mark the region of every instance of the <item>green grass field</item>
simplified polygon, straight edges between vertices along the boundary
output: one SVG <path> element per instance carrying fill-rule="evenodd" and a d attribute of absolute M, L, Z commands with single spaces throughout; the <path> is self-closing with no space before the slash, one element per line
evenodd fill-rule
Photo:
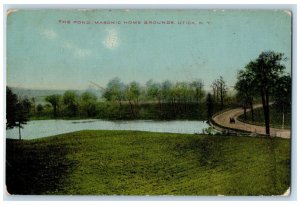
<path fill-rule="evenodd" d="M 290 185 L 290 140 L 275 138 L 270 139 L 255 137 L 219 136 L 158 133 L 132 131 L 82 131 L 35 140 L 25 141 L 7 140 L 6 182 L 9 193 L 14 194 L 28 194 L 117 195 L 278 195 L 283 194 Z"/>

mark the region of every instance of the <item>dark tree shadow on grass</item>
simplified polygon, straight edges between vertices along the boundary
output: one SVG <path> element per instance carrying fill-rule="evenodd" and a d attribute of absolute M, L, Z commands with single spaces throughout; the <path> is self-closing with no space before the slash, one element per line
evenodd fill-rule
<path fill-rule="evenodd" d="M 66 159 L 67 150 L 64 145 L 57 145 L 38 142 L 22 141 L 12 140 L 6 139 L 6 182 L 7 190 L 10 194 L 27 195 L 54 194 L 64 188 L 64 182 L 66 182 L 68 174 L 71 172 L 74 167 L 75 163 L 74 161 Z"/>

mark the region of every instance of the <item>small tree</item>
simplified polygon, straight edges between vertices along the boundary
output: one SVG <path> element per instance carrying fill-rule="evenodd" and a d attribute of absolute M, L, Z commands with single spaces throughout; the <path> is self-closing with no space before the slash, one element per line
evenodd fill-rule
<path fill-rule="evenodd" d="M 87 115 L 88 117 L 92 117 L 96 115 L 96 107 L 97 97 L 92 93 L 88 92 L 84 92 L 81 96 L 81 105 L 83 110 Z"/>
<path fill-rule="evenodd" d="M 133 117 L 135 117 L 137 113 L 136 109 L 137 109 L 139 101 L 140 93 L 141 95 L 141 90 L 139 84 L 136 82 L 134 81 L 127 85 L 125 92 L 125 96 L 128 101 L 130 105 L 131 112 Z"/>
<path fill-rule="evenodd" d="M 103 95 L 104 98 L 109 101 L 118 101 L 120 109 L 122 106 L 122 102 L 124 99 L 125 86 L 118 77 L 115 78 L 109 81 Z"/>
<path fill-rule="evenodd" d="M 27 105 L 27 101 L 25 100 L 21 100 L 23 101 L 19 101 L 16 106 L 16 111 L 17 109 L 16 115 L 17 113 L 16 121 L 17 119 L 17 125 L 19 129 L 19 137 L 20 141 L 22 139 L 21 134 L 21 128 L 23 128 L 23 125 L 26 124 L 29 119 L 29 113 Z"/>
<path fill-rule="evenodd" d="M 169 81 L 167 80 L 163 82 L 162 81 L 161 87 L 161 91 L 162 99 L 166 102 L 170 101 L 173 84 Z"/>
<path fill-rule="evenodd" d="M 195 96 L 194 96 L 197 103 L 200 103 L 201 100 L 204 96 L 203 85 L 204 87 L 203 82 L 201 79 L 200 79 L 193 81 L 191 84 L 192 88 L 195 89 Z"/>
<path fill-rule="evenodd" d="M 159 83 L 156 83 L 151 80 L 149 80 L 148 82 L 147 80 L 146 87 L 146 94 L 150 99 L 157 100 L 159 104 L 159 108 L 161 112 L 162 109 L 161 100 L 162 97 L 161 86 Z"/>
<path fill-rule="evenodd" d="M 31 105 L 28 99 L 24 99 L 22 100 L 18 99 L 17 95 L 15 94 L 7 87 L 6 98 L 6 129 L 11 129 L 15 127 L 19 127 L 19 140 L 23 139 L 22 138 L 21 135 L 21 128 L 23 128 L 23 125 L 27 123 L 29 117 L 29 113 Z"/>
<path fill-rule="evenodd" d="M 53 111 L 53 115 L 55 119 L 58 115 L 59 109 L 59 105 L 61 97 L 60 95 L 52 95 L 48 96 L 44 99 L 52 105 Z"/>
<path fill-rule="evenodd" d="M 6 129 L 11 129 L 16 126 L 17 126 L 17 114 L 16 116 L 17 110 L 17 106 L 18 100 L 17 95 L 12 92 L 10 88 L 7 87 L 6 90 Z"/>
<path fill-rule="evenodd" d="M 63 96 L 63 100 L 64 106 L 65 104 L 67 108 L 67 112 L 68 116 L 76 116 L 78 111 L 78 97 L 74 91 L 66 91 Z"/>
<path fill-rule="evenodd" d="M 225 82 L 222 76 L 220 76 L 220 78 L 213 81 L 212 85 L 211 86 L 213 90 L 214 96 L 214 101 L 217 102 L 221 105 L 221 109 L 225 108 L 224 107 L 224 100 L 226 96 L 227 91 L 227 87 Z"/>
<path fill-rule="evenodd" d="M 36 107 L 37 114 L 40 115 L 41 115 L 44 109 L 44 107 L 40 104 L 39 103 Z"/>
<path fill-rule="evenodd" d="M 36 101 L 35 97 L 32 97 L 31 99 L 32 111 L 34 115 L 36 112 Z"/>
<path fill-rule="evenodd" d="M 220 78 L 218 80 L 218 88 L 220 93 L 220 97 L 221 109 L 225 108 L 224 107 L 224 99 L 226 95 L 227 91 L 227 87 L 225 83 L 225 81 L 224 81 L 222 76 L 220 76 Z"/>
<path fill-rule="evenodd" d="M 207 112 L 207 116 L 208 120 L 212 117 L 213 113 L 214 106 L 213 103 L 214 105 L 213 100 L 213 98 L 211 94 L 212 93 L 208 93 L 206 99 Z"/>
<path fill-rule="evenodd" d="M 287 108 L 291 106 L 291 77 L 290 75 L 286 75 L 279 78 L 277 83 L 276 84 L 276 92 L 274 92 L 274 94 L 275 104 L 279 106 L 281 108 L 282 112 L 282 129 L 284 129 L 285 121 L 285 115 Z"/>

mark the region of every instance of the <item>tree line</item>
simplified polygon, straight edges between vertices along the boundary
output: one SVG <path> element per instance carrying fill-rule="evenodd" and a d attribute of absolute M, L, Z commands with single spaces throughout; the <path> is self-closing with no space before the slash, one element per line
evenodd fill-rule
<path fill-rule="evenodd" d="M 119 78 L 115 78 L 109 81 L 104 92 L 103 97 L 109 102 L 113 103 L 115 102 L 119 104 L 119 108 L 122 109 L 122 106 L 127 103 L 129 104 L 130 110 L 132 117 L 137 116 L 139 109 L 141 105 L 146 103 L 151 104 L 158 104 L 159 111 L 162 111 L 164 104 L 168 104 L 173 110 L 176 113 L 183 109 L 187 109 L 187 105 L 193 103 L 197 103 L 199 104 L 202 100 L 205 94 L 203 87 L 203 83 L 200 79 L 189 83 L 187 82 L 179 82 L 173 83 L 170 81 L 165 81 L 161 83 L 155 82 L 152 80 L 147 81 L 145 85 L 143 86 L 138 83 L 134 81 L 126 85 Z"/>
<path fill-rule="evenodd" d="M 98 99 L 94 93 L 87 91 L 81 94 L 75 91 L 69 90 L 62 94 L 57 94 L 46 96 L 43 103 L 37 103 L 35 98 L 21 98 L 12 92 L 10 88 L 7 88 L 7 118 L 9 118 L 17 113 L 22 113 L 22 120 L 19 124 L 20 128 L 30 119 L 87 118 L 116 119 L 157 119 L 161 120 L 172 119 L 187 119 L 208 120 L 214 112 L 224 108 L 225 99 L 231 99 L 226 96 L 227 88 L 225 82 L 222 77 L 213 81 L 218 83 L 212 85 L 216 90 L 215 94 L 205 93 L 204 86 L 202 79 L 198 79 L 191 82 L 172 82 L 168 80 L 161 82 L 156 82 L 152 80 L 147 81 L 143 86 L 135 81 L 125 84 L 117 77 L 110 80 L 107 84 L 105 88 L 102 88 L 102 98 Z M 16 126 L 17 121 L 13 119 L 7 125 L 7 129 Z M 17 104 L 20 103 L 26 107 L 26 111 Z"/>
<path fill-rule="evenodd" d="M 64 117 L 93 117 L 115 119 L 173 119 L 182 118 L 207 119 L 199 111 L 207 113 L 206 109 L 205 96 L 204 85 L 202 80 L 198 79 L 191 82 L 172 82 L 168 80 L 160 83 L 152 80 L 147 81 L 144 86 L 135 81 L 125 84 L 117 77 L 110 80 L 107 84 L 105 88 L 102 88 L 102 99 L 99 100 L 93 93 L 85 92 L 80 96 L 74 91 L 67 91 L 62 95 L 54 95 L 48 96 L 44 99 L 48 104 L 43 106 L 39 104 L 36 108 L 36 115 L 38 116 L 44 112 L 49 113 L 49 105 L 51 105 L 52 115 L 53 118 Z M 212 98 L 210 102 L 219 106 L 211 106 L 211 109 L 220 109 L 224 107 L 224 101 L 227 89 L 224 81 L 222 77 L 215 82 L 221 82 L 215 87 L 222 92 L 220 99 L 217 94 Z"/>

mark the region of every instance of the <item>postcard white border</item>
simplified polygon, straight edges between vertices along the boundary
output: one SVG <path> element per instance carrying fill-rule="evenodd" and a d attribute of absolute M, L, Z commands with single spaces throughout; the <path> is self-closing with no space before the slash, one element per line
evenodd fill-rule
<path fill-rule="evenodd" d="M 297 1 L 281 1 L 285 4 L 269 4 L 272 1 L 250 1 L 247 3 L 257 3 L 255 4 L 229 4 L 222 1 L 214 4 L 206 4 L 196 5 L 191 2 L 193 5 L 185 3 L 190 3 L 184 0 L 185 4 L 174 5 L 158 4 L 147 5 L 110 4 L 116 1 L 107 1 L 108 5 L 86 4 L 87 2 L 96 3 L 95 1 L 86 1 L 75 4 L 56 4 L 60 1 L 42 1 L 47 4 L 32 5 L 28 4 L 21 4 L 25 1 L 11 1 L 5 0 L 4 3 L 10 3 L 8 4 L 2 4 L 2 13 L 1 18 L 4 26 L 1 31 L 3 54 L 3 59 L 2 63 L 4 69 L 5 67 L 5 11 L 10 8 L 15 8 L 19 9 L 24 8 L 30 9 L 51 8 L 65 9 L 69 8 L 74 9 L 78 8 L 121 9 L 127 8 L 134 9 L 188 9 L 287 9 L 293 12 L 293 36 L 292 51 L 293 55 L 292 66 L 293 84 L 292 105 L 293 107 L 292 122 L 292 178 L 291 196 L 287 197 L 274 196 L 250 197 L 205 197 L 201 196 L 197 197 L 173 197 L 169 196 L 155 197 L 137 197 L 131 196 L 127 197 L 101 196 L 21 196 L 9 196 L 5 195 L 5 189 L 4 184 L 5 180 L 4 175 L 4 167 L 3 165 L 0 174 L 2 186 L 0 191 L 3 193 L 2 198 L 5 202 L 14 201 L 26 201 L 32 204 L 30 201 L 35 201 L 54 202 L 63 201 L 64 204 L 68 201 L 78 201 L 71 204 L 83 203 L 83 201 L 108 201 L 115 202 L 117 201 L 130 202 L 130 204 L 139 203 L 142 201 L 164 201 L 163 203 L 174 201 L 184 201 L 190 203 L 194 203 L 191 201 L 201 201 L 220 202 L 234 204 L 243 202 L 254 203 L 252 202 L 271 203 L 278 203 L 286 201 L 293 203 L 299 200 L 298 190 L 296 184 L 300 184 L 297 175 L 297 166 L 299 166 L 299 159 L 297 159 L 297 147 L 299 147 L 299 140 L 297 140 L 298 127 L 297 118 L 298 114 L 297 105 L 298 99 L 297 92 L 298 88 L 297 83 L 298 76 L 297 69 L 297 57 L 299 57 L 297 53 L 298 42 L 297 41 L 297 24 L 298 20 L 297 11 Z M 1 74 L 1 78 L 3 85 L 0 91 L 1 101 L 0 111 L 3 116 L 0 121 L 3 125 L 0 131 L 5 137 L 4 121 L 5 117 L 4 113 L 5 107 L 5 103 L 4 89 L 6 84 L 5 79 L 5 68 Z M 3 136 L 2 144 L 0 141 L 1 153 L 1 164 L 4 165 L 5 160 L 4 156 L 5 151 L 4 148 L 5 140 Z M 25 3 L 42 3 L 37 1 L 28 1 Z M 230 3 L 240 3 L 240 1 L 231 1 Z M 294 5 L 286 4 L 287 3 L 294 3 Z M 269 3 L 267 4 L 260 4 L 264 2 Z M 132 1 L 128 3 L 139 2 Z M 209 1 L 213 3 L 217 1 Z"/>

